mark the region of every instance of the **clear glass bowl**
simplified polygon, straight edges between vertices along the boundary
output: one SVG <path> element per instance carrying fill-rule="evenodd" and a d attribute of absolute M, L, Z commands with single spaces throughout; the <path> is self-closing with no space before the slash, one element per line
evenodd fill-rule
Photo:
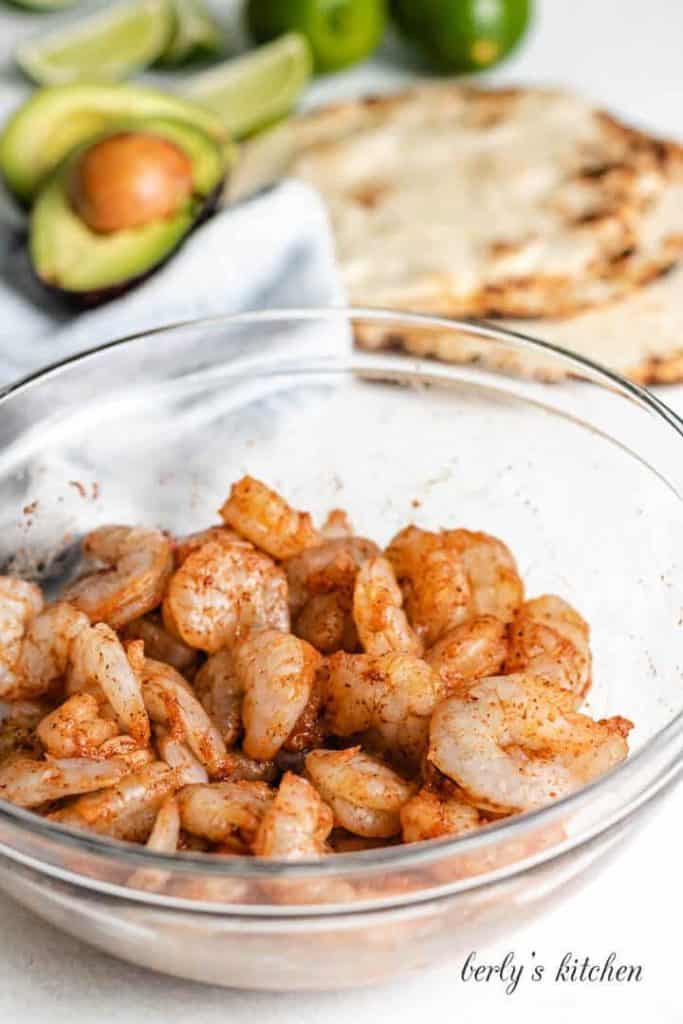
<path fill-rule="evenodd" d="M 0 400 L 0 556 L 4 570 L 33 575 L 53 590 L 75 566 L 78 536 L 105 521 L 144 522 L 184 533 L 212 522 L 232 480 L 248 471 L 282 489 L 293 503 L 320 515 L 333 506 L 346 507 L 359 531 L 383 542 L 411 519 L 429 527 L 462 525 L 500 535 L 516 554 L 530 595 L 556 590 L 576 605 L 591 623 L 596 677 L 588 708 L 595 717 L 618 712 L 635 720 L 631 757 L 624 765 L 568 799 L 535 813 L 491 825 L 474 835 L 292 864 L 194 854 L 167 857 L 50 824 L 37 816 L 0 801 L 0 886 L 52 923 L 116 955 L 170 974 L 226 985 L 256 988 L 330 988 L 369 982 L 482 945 L 573 890 L 615 848 L 680 773 L 683 747 L 682 508 L 683 424 L 653 396 L 593 365 L 547 345 L 488 326 L 379 312 L 331 310 L 259 313 L 179 325 L 117 342 L 60 364 L 10 388 Z M 408 333 L 427 350 L 449 335 L 465 346 L 472 363 L 455 367 L 395 354 L 352 351 L 352 336 L 390 339 Z M 532 357 L 554 383 L 504 376 L 485 369 L 493 354 L 512 363 Z"/>

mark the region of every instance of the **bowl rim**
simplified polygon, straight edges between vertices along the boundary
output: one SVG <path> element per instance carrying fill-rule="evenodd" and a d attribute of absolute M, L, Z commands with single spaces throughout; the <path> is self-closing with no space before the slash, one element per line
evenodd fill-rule
<path fill-rule="evenodd" d="M 291 861 L 241 856 L 226 858 L 199 852 L 157 853 L 139 845 L 79 830 L 49 820 L 0 798 L 0 820 L 7 819 L 26 831 L 70 848 L 124 861 L 131 866 L 253 880 L 275 877 L 305 878 L 326 876 L 349 877 L 377 868 L 402 870 L 430 864 L 448 855 L 485 849 L 502 839 L 516 839 L 589 802 L 596 793 L 605 793 L 615 776 L 634 775 L 641 764 L 672 741 L 678 741 L 674 760 L 642 792 L 637 791 L 607 818 L 532 857 L 469 877 L 465 889 L 479 888 L 552 859 L 587 842 L 621 822 L 683 775 L 683 708 L 623 762 L 577 791 L 536 810 L 503 818 L 469 834 L 300 861 Z M 522 349 L 547 353 L 569 364 L 577 378 L 588 378 L 646 408 L 683 438 L 683 418 L 646 388 L 597 363 L 566 348 L 485 320 L 444 317 L 371 307 L 332 306 L 328 307 L 278 308 L 187 319 L 137 331 L 69 355 L 29 372 L 0 390 L 0 409 L 16 396 L 74 364 L 97 358 L 101 353 L 185 328 L 210 328 L 331 319 L 372 321 L 466 333 Z M 340 364 L 337 354 L 324 355 L 323 363 L 334 369 L 392 369 L 405 375 L 437 373 L 440 380 L 455 380 L 463 364 L 449 364 L 434 358 L 383 350 L 375 352 L 353 349 Z M 76 872 L 72 876 L 93 889 L 124 891 L 128 899 L 157 903 L 152 892 L 119 887 Z M 294 359 L 303 372 L 307 362 L 320 369 L 320 354 Z M 239 905 L 240 912 L 263 910 L 277 914 L 276 906 Z M 435 898 L 433 888 L 428 895 L 411 894 L 410 902 Z M 331 911 L 329 904 L 316 905 L 317 913 Z M 355 902 L 338 909 L 357 912 Z M 34 861 L 34 857 L 16 856 L 17 860 Z M 47 862 L 36 861 L 47 873 Z M 162 903 L 182 902 L 163 897 Z M 283 905 L 282 911 L 292 911 L 295 907 Z M 216 911 L 220 904 L 209 904 L 209 909 Z M 287 365 L 287 360 L 276 362 L 278 367 Z M 683 494 L 675 493 L 683 505 Z M 194 908 L 202 901 L 191 901 Z"/>

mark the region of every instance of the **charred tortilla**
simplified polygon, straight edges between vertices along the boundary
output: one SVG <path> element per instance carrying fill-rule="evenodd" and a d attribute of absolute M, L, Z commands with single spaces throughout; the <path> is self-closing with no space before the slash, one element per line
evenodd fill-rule
<path fill-rule="evenodd" d="M 450 84 L 420 86 L 397 96 L 343 103 L 299 119 L 295 173 L 315 186 L 327 199 L 348 299 L 354 305 L 380 306 L 449 316 L 513 318 L 518 329 L 567 345 L 643 380 L 683 377 L 683 299 L 680 276 L 674 269 L 683 256 L 683 147 L 632 129 L 574 95 L 552 90 L 479 90 Z M 444 359 L 468 358 L 466 348 L 447 339 L 426 343 L 424 336 L 386 339 L 372 331 L 358 340 L 369 345 L 401 344 L 414 351 L 426 345 Z"/>

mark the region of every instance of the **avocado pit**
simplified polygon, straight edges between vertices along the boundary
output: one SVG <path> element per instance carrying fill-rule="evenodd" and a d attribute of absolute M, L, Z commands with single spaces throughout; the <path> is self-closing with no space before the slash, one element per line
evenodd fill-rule
<path fill-rule="evenodd" d="M 193 167 L 191 159 L 182 148 L 169 140 L 150 133 L 126 131 L 112 135 L 95 143 L 84 151 L 75 163 L 70 180 L 69 199 L 75 212 L 92 231 L 105 234 L 143 226 L 153 221 L 173 217 L 193 193 Z"/>

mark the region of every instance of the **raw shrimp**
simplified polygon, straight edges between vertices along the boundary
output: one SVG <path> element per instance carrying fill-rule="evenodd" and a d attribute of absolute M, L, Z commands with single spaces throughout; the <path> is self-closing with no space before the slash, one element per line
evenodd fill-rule
<path fill-rule="evenodd" d="M 180 834 L 180 816 L 177 798 L 173 796 L 168 796 L 164 800 L 159 809 L 151 832 L 146 843 L 147 848 L 156 852 L 173 853 L 177 851 Z"/>
<path fill-rule="evenodd" d="M 414 763 L 418 763 L 426 750 L 430 717 L 442 694 L 442 684 L 437 674 L 421 659 L 401 654 L 394 654 L 375 657 L 337 653 L 328 659 L 329 674 L 320 675 L 325 720 L 329 733 L 339 736 L 351 736 L 358 733 L 369 733 L 381 750 L 397 754 Z"/>
<path fill-rule="evenodd" d="M 356 835 L 345 830 L 334 828 L 327 842 L 332 853 L 339 854 L 353 853 L 395 845 L 396 836 L 389 839 L 381 838 L 370 838 Z"/>
<path fill-rule="evenodd" d="M 406 802 L 400 809 L 400 813 L 403 841 L 407 843 L 437 838 L 449 835 L 460 835 L 475 830 L 486 823 L 477 809 L 456 796 L 445 793 L 438 793 L 424 787 Z"/>
<path fill-rule="evenodd" d="M 253 844 L 253 851 L 256 856 L 292 860 L 316 857 L 327 852 L 326 840 L 333 826 L 333 812 L 322 800 L 315 788 L 305 779 L 288 772 L 282 778 L 277 794 L 261 820 Z"/>
<path fill-rule="evenodd" d="M 268 556 L 239 544 L 224 545 L 215 541 L 211 541 L 190 554 L 171 579 L 163 606 L 163 616 L 166 627 L 188 645 L 212 653 L 232 644 L 251 629 L 290 629 L 286 579 L 283 572 Z"/>
<path fill-rule="evenodd" d="M 169 633 L 164 627 L 159 617 L 155 614 L 146 616 L 128 623 L 120 633 L 122 640 L 129 641 L 139 639 L 144 641 L 145 654 L 149 657 L 166 663 L 172 666 L 187 678 L 192 678 L 199 660 L 199 654 L 197 650 L 186 645 L 180 640 Z"/>
<path fill-rule="evenodd" d="M 353 616 L 362 646 L 368 654 L 378 656 L 394 652 L 417 656 L 422 655 L 422 643 L 410 625 L 402 607 L 403 599 L 401 590 L 396 580 L 391 563 L 384 556 L 369 559 L 360 567 L 356 576 L 353 599 Z"/>
<path fill-rule="evenodd" d="M 27 756 L 39 757 L 42 752 L 42 745 L 35 733 L 35 728 L 51 709 L 51 705 L 38 701 L 25 701 L 12 704 L 0 710 L 0 763 L 13 754 L 20 752 Z"/>
<path fill-rule="evenodd" d="M 444 533 L 433 533 L 410 525 L 393 538 L 386 552 L 403 591 L 406 611 L 411 624 L 429 649 L 445 632 L 460 624 L 469 616 L 470 588 L 464 564 L 458 552 L 446 544 Z"/>
<path fill-rule="evenodd" d="M 223 525 L 215 525 L 204 529 L 175 539 L 173 547 L 175 564 L 176 568 L 183 564 L 189 555 L 209 541 L 215 541 L 225 544 L 239 544 L 250 549 L 254 546 L 234 531 Z"/>
<path fill-rule="evenodd" d="M 82 629 L 72 643 L 68 687 L 70 693 L 86 689 L 94 684 L 109 701 L 121 730 L 128 733 L 142 746 L 147 746 L 150 738 L 150 725 L 142 695 L 141 684 L 116 633 L 104 622 Z"/>
<path fill-rule="evenodd" d="M 226 781 L 234 782 L 239 781 L 255 781 L 271 783 L 275 782 L 282 773 L 274 761 L 267 761 L 252 759 L 240 751 L 228 751 L 222 778 Z"/>
<path fill-rule="evenodd" d="M 209 778 L 206 769 L 194 755 L 186 744 L 175 736 L 162 725 L 156 724 L 154 728 L 155 741 L 159 756 L 169 767 L 175 769 L 179 784 L 188 785 L 195 783 L 207 783 Z"/>
<path fill-rule="evenodd" d="M 139 842 L 147 840 L 153 828 L 157 813 L 164 800 L 179 787 L 176 773 L 163 763 L 155 761 L 117 781 L 108 788 L 76 799 L 66 807 L 47 815 L 50 819 L 72 827 L 82 828 L 117 839 Z"/>
<path fill-rule="evenodd" d="M 369 558 L 378 556 L 381 552 L 374 542 L 361 537 L 343 537 L 325 540 L 284 561 L 283 565 L 288 581 L 290 606 L 293 614 L 297 614 L 312 596 L 339 591 L 352 596 L 357 570 Z"/>
<path fill-rule="evenodd" d="M 573 693 L 576 697 L 575 706 L 579 706 L 591 686 L 591 654 L 589 644 L 589 627 L 583 618 L 565 601 L 555 595 L 545 595 L 522 604 L 510 627 L 510 648 L 505 667 L 506 672 L 522 672 L 544 678 Z"/>
<path fill-rule="evenodd" d="M 450 697 L 437 707 L 432 718 L 428 756 L 438 769 L 461 787 L 469 801 L 481 809 L 495 813 L 513 813 L 531 810 L 570 793 L 622 761 L 628 754 L 627 736 L 631 723 L 617 718 L 597 722 L 577 712 L 563 710 L 559 703 L 550 698 L 554 687 L 532 677 L 517 674 L 483 679 L 464 694 Z"/>
<path fill-rule="evenodd" d="M 56 758 L 87 757 L 97 757 L 98 748 L 107 740 L 111 739 L 118 734 L 118 725 L 112 720 L 101 717 L 99 704 L 95 697 L 88 693 L 77 693 L 70 697 L 41 721 L 36 730 L 38 737 L 49 755 Z"/>
<path fill-rule="evenodd" d="M 313 526 L 310 514 L 292 509 L 283 497 L 260 481 L 250 476 L 245 476 L 233 485 L 229 496 L 220 510 L 220 514 L 225 523 L 266 553 L 278 559 L 288 558 L 320 542 L 320 535 Z"/>
<path fill-rule="evenodd" d="M 43 607 L 43 597 L 40 588 L 35 584 L 10 576 L 0 576 L 0 695 L 4 696 L 15 684 L 15 666 L 19 657 L 24 637 L 31 622 Z"/>
<path fill-rule="evenodd" d="M 350 520 L 346 511 L 340 508 L 335 508 L 330 510 L 320 530 L 321 535 L 327 539 L 353 536 L 354 531 Z"/>
<path fill-rule="evenodd" d="M 472 616 L 492 615 L 507 623 L 512 619 L 524 599 L 524 588 L 515 560 L 507 546 L 497 538 L 482 532 L 475 532 L 463 529 L 444 531 L 445 543 L 450 551 L 458 551 L 467 574 L 470 593 L 469 611 Z"/>
<path fill-rule="evenodd" d="M 401 829 L 399 811 L 415 791 L 415 787 L 407 782 L 379 759 L 366 753 L 359 747 L 342 750 L 314 750 L 306 756 L 306 772 L 323 799 L 333 811 L 336 824 L 355 834 L 368 837 L 387 838 L 399 833 Z"/>
<path fill-rule="evenodd" d="M 242 712 L 245 733 L 243 744 L 244 752 L 251 757 L 268 760 L 275 756 L 297 724 L 311 696 L 317 670 L 322 660 L 320 654 L 304 641 L 292 635 L 271 629 L 254 634 L 236 648 L 234 654 L 235 669 L 244 689 Z"/>
<path fill-rule="evenodd" d="M 296 618 L 293 627 L 294 634 L 308 642 L 323 654 L 331 654 L 341 650 L 352 652 L 359 649 L 360 643 L 352 613 L 352 599 L 344 590 L 335 590 L 330 592 L 313 595 L 307 601 Z"/>
<path fill-rule="evenodd" d="M 228 844 L 233 852 L 247 852 L 255 837 L 258 828 L 275 795 L 268 785 L 262 782 L 238 781 L 188 786 L 181 790 L 178 796 L 182 826 L 185 831 L 217 843 Z"/>
<path fill-rule="evenodd" d="M 83 552 L 88 557 L 108 567 L 85 576 L 66 587 L 63 597 L 88 615 L 92 623 L 103 621 L 116 630 L 160 605 L 173 567 L 173 557 L 170 539 L 162 531 L 137 527 L 113 525 L 101 527 L 87 534 L 83 542 Z"/>
<path fill-rule="evenodd" d="M 175 737 L 183 740 L 210 775 L 220 775 L 225 765 L 226 749 L 222 737 L 188 684 L 178 672 L 170 666 L 145 657 L 141 675 L 143 701 L 152 721 L 168 726 Z"/>
<path fill-rule="evenodd" d="M 0 697 L 7 700 L 31 699 L 45 695 L 61 680 L 67 669 L 73 642 L 78 633 L 89 625 L 87 616 L 70 605 L 62 602 L 47 607 L 31 619 L 19 644 L 16 659 L 11 666 L 6 659 L 0 668 Z"/>
<path fill-rule="evenodd" d="M 127 760 L 114 758 L 103 760 L 95 760 L 82 757 L 62 759 L 47 758 L 42 760 L 19 755 L 9 757 L 0 767 L 0 797 L 23 807 L 36 807 L 47 802 L 78 794 L 87 793 L 113 785 L 130 772 Z"/>
<path fill-rule="evenodd" d="M 223 649 L 210 656 L 197 674 L 193 682 L 194 691 L 214 723 L 218 728 L 228 749 L 238 742 L 242 732 L 242 716 L 241 709 L 244 692 L 243 682 L 234 669 L 232 651 Z"/>
<path fill-rule="evenodd" d="M 502 668 L 507 652 L 507 629 L 502 621 L 492 616 L 482 616 L 465 622 L 449 631 L 425 654 L 424 659 L 441 678 L 448 692 L 483 677 L 496 675 Z"/>

